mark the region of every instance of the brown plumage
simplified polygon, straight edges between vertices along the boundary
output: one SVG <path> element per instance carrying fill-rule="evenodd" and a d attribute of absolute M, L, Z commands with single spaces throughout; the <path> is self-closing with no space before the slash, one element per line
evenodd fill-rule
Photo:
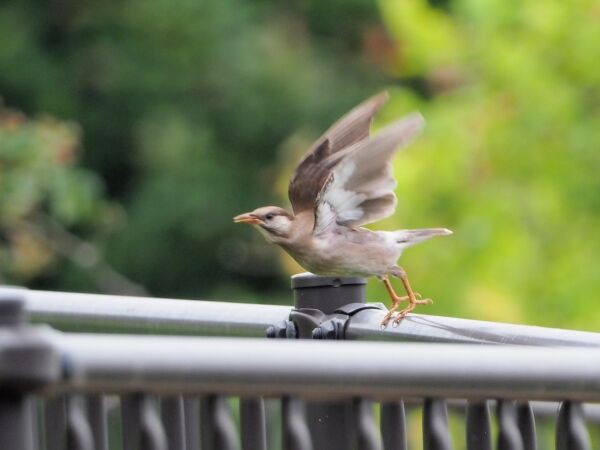
<path fill-rule="evenodd" d="M 316 199 L 331 171 L 343 157 L 343 155 L 332 156 L 358 142 L 368 138 L 371 124 L 374 116 L 388 99 L 388 93 L 384 92 L 367 100 L 349 112 L 335 123 L 317 140 L 300 161 L 289 183 L 288 195 L 295 214 L 304 210 L 313 210 Z"/>
<path fill-rule="evenodd" d="M 372 231 L 360 226 L 393 215 L 397 202 L 391 161 L 396 151 L 405 147 L 420 131 L 424 123 L 422 115 L 414 113 L 387 126 L 371 138 L 369 131 L 374 116 L 388 98 L 387 93 L 382 93 L 360 104 L 340 119 L 319 138 L 299 163 L 290 181 L 288 192 L 294 214 L 275 206 L 262 207 L 234 218 L 235 222 L 255 225 L 268 241 L 279 245 L 307 270 L 319 275 L 378 277 L 383 281 L 392 301 L 392 307 L 382 322 L 382 327 L 388 324 L 401 301 L 408 301 L 410 305 L 398 312 L 394 320 L 395 325 L 420 303 L 430 303 L 429 299 L 419 300 L 411 288 L 405 271 L 395 264 L 405 248 L 435 236 L 451 234 L 449 230 L 442 228 L 388 231 Z M 406 291 L 407 296 L 397 296 L 389 280 L 389 275 L 400 278 Z"/>

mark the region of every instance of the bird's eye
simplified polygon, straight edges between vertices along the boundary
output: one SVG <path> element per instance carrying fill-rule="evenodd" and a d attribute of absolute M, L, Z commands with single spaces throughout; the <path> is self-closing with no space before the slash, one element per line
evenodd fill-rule
<path fill-rule="evenodd" d="M 265 217 L 266 220 L 272 220 L 274 216 L 272 213 L 268 213 L 270 214 L 266 214 Z"/>

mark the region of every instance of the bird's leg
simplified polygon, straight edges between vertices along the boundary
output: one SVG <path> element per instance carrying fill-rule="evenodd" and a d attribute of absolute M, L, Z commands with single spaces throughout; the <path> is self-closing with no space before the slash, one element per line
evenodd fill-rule
<path fill-rule="evenodd" d="M 400 278 L 403 284 L 405 290 L 407 294 L 409 305 L 405 308 L 399 311 L 396 317 L 393 322 L 393 326 L 397 326 L 407 314 L 413 311 L 418 304 L 429 304 L 433 303 L 431 299 L 417 299 L 417 295 L 413 292 L 408 279 L 406 272 L 400 267 L 396 266 L 394 271 L 392 273 L 393 276 Z"/>
<path fill-rule="evenodd" d="M 392 302 L 391 307 L 388 312 L 385 316 L 381 323 L 381 327 L 384 328 L 386 327 L 400 303 L 400 302 L 410 300 L 409 295 L 405 296 L 398 296 L 394 290 L 392 285 L 387 274 L 386 276 L 379 277 L 384 284 Z M 414 293 L 413 295 L 419 298 L 421 297 L 419 293 Z"/>

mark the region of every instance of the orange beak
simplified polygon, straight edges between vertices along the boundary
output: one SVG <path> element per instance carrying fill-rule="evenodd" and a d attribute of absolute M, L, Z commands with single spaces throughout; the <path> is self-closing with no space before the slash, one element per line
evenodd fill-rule
<path fill-rule="evenodd" d="M 249 224 L 253 225 L 261 223 L 260 219 L 254 215 L 250 213 L 244 213 L 246 214 L 241 214 L 233 218 L 234 223 L 242 223 Z"/>

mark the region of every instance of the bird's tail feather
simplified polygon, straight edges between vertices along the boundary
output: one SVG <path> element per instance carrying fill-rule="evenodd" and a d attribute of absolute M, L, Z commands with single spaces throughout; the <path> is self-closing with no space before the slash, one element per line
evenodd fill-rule
<path fill-rule="evenodd" d="M 397 243 L 407 246 L 413 245 L 431 238 L 435 236 L 440 236 L 453 234 L 451 230 L 444 228 L 422 228 L 424 229 L 401 230 L 395 231 L 395 238 Z"/>

